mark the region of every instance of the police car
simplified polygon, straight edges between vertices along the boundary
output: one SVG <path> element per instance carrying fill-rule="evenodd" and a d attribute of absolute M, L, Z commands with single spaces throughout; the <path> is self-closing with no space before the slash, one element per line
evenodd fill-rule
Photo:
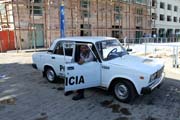
<path fill-rule="evenodd" d="M 33 67 L 43 72 L 43 74 L 49 82 L 55 82 L 59 79 L 56 78 L 64 78 L 64 87 L 65 91 L 68 91 L 80 89 L 94 87 L 100 87 L 109 90 L 111 90 L 117 99 L 122 102 L 129 102 L 133 100 L 136 95 L 142 95 L 150 92 L 156 88 L 160 86 L 164 78 L 164 63 L 158 59 L 140 57 L 129 55 L 126 49 L 122 45 L 116 38 L 108 37 L 68 37 L 64 38 L 60 38 L 55 40 L 47 52 L 41 52 L 33 54 L 32 58 L 33 60 Z M 87 45 L 92 53 L 94 57 L 93 61 L 82 64 L 82 65 L 78 64 L 78 60 L 80 48 L 80 45 Z"/>

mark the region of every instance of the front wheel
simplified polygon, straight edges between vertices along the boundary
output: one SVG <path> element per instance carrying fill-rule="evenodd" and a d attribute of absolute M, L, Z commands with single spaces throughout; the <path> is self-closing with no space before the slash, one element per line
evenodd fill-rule
<path fill-rule="evenodd" d="M 113 87 L 113 92 L 115 96 L 119 101 L 127 103 L 131 102 L 134 98 L 135 96 L 135 90 L 133 86 L 130 82 L 126 81 L 116 81 Z"/>
<path fill-rule="evenodd" d="M 49 67 L 49 69 L 48 67 L 45 71 L 46 80 L 47 78 L 48 82 L 55 83 L 57 79 L 56 76 L 56 75 L 53 69 Z"/>

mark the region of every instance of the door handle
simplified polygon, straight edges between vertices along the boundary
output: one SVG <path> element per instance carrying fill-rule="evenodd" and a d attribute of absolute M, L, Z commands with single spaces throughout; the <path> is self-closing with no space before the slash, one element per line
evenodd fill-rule
<path fill-rule="evenodd" d="M 67 66 L 67 70 L 74 70 L 74 67 L 72 66 L 68 67 Z"/>
<path fill-rule="evenodd" d="M 50 57 L 53 59 L 55 59 L 55 57 Z"/>
<path fill-rule="evenodd" d="M 103 69 L 110 69 L 110 67 L 108 66 L 102 66 Z"/>

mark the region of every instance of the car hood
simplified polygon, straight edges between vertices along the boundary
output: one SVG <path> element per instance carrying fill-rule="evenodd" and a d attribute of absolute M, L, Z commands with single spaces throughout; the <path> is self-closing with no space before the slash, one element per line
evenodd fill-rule
<path fill-rule="evenodd" d="M 149 74 L 152 74 L 163 67 L 164 66 L 164 62 L 163 61 L 159 59 L 155 59 L 143 57 L 134 56 L 130 55 L 124 55 L 124 56 L 108 61 L 111 63 L 109 64 L 120 66 L 125 67 L 129 69 L 131 69 L 142 72 Z"/>

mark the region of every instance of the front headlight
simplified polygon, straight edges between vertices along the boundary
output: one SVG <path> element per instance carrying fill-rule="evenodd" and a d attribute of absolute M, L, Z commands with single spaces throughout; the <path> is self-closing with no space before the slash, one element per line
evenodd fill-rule
<path fill-rule="evenodd" d="M 150 83 L 154 80 L 156 79 L 157 73 L 158 72 L 155 73 L 151 75 L 149 83 Z"/>
<path fill-rule="evenodd" d="M 162 68 L 150 76 L 150 78 L 149 83 L 150 83 L 154 80 L 161 77 L 162 75 L 163 69 L 164 71 L 164 65 Z"/>

